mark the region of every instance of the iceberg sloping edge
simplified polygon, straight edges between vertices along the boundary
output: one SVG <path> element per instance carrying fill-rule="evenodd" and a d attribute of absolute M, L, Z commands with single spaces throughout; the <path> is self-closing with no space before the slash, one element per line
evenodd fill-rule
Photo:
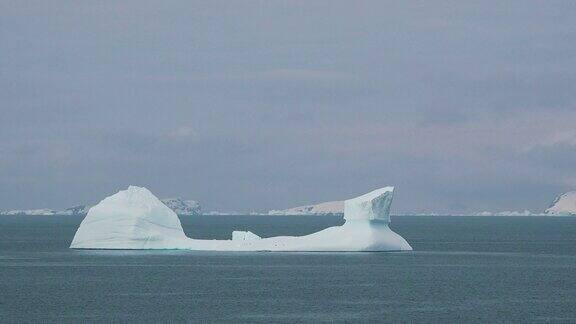
<path fill-rule="evenodd" d="M 177 215 L 167 207 L 146 188 L 131 186 L 129 188 L 104 199 L 98 204 L 91 208 L 79 227 L 70 246 L 75 249 L 178 249 L 212 251 L 330 251 L 334 252 L 341 251 L 353 252 L 358 251 L 405 251 L 413 249 L 405 239 L 391 230 L 388 226 L 390 222 L 389 213 L 394 187 L 386 187 L 345 201 L 345 223 L 340 226 L 335 226 L 304 236 L 284 236 L 261 238 L 252 232 L 234 231 L 231 240 L 202 240 L 190 238 L 185 235 Z"/>

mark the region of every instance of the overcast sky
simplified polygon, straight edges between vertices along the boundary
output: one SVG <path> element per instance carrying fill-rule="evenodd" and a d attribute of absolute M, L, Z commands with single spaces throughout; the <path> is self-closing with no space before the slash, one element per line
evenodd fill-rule
<path fill-rule="evenodd" d="M 265 210 L 347 198 L 390 184 L 397 187 L 393 212 L 413 211 L 462 212 L 489 210 L 544 210 L 557 194 L 576 187 L 576 4 L 572 1 L 176 1 L 1 1 L 0 6 L 0 209 L 31 208 L 61 208 L 80 203 L 93 203 L 131 184 L 146 186 L 159 197 L 178 196 L 199 200 L 206 210 Z"/>

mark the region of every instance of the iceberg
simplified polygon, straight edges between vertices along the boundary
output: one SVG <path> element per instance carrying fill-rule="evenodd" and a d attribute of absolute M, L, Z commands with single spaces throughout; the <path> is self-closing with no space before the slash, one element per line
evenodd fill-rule
<path fill-rule="evenodd" d="M 341 251 L 355 252 L 364 251 L 407 251 L 413 249 L 406 240 L 389 228 L 390 219 L 389 214 L 394 188 L 390 187 L 382 188 L 344 202 L 344 225 L 331 227 L 305 236 L 282 236 L 263 238 L 249 231 L 233 231 L 231 240 L 203 240 L 186 237 L 176 213 L 166 206 L 146 188 L 131 186 L 129 188 L 106 198 L 90 209 L 78 229 L 70 246 L 75 249 L 178 249 L 212 251 L 328 251 L 336 252 Z"/>

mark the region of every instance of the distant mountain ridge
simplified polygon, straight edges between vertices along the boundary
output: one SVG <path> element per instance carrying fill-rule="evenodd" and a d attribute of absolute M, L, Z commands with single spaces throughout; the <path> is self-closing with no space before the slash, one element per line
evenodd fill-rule
<path fill-rule="evenodd" d="M 185 200 L 181 198 L 164 198 L 166 199 L 161 199 L 162 203 L 163 203 L 177 214 L 180 215 L 201 215 L 201 206 L 197 201 L 193 200 Z"/>
<path fill-rule="evenodd" d="M 521 216 L 566 215 L 576 215 L 576 191 L 569 191 L 556 197 L 552 204 L 544 212 L 514 211 L 493 212 L 487 211 L 466 214 L 472 216 Z M 344 211 L 344 201 L 331 201 L 314 204 L 301 206 L 279 210 L 271 210 L 267 212 L 261 213 L 252 212 L 251 215 L 269 215 L 273 216 L 294 215 L 343 215 Z M 86 215 L 92 205 L 78 205 L 62 210 L 42 209 L 16 210 L 0 211 L 0 215 L 36 215 L 40 216 L 61 215 Z M 186 200 L 182 198 L 166 198 L 160 200 L 178 215 L 188 216 L 195 215 L 202 215 L 202 209 L 200 204 L 194 200 Z M 204 215 L 240 215 L 249 213 L 228 212 L 228 213 L 214 211 L 204 213 Z M 428 213 L 404 213 L 397 215 L 423 215 L 433 216 L 446 214 Z"/>
<path fill-rule="evenodd" d="M 77 205 L 63 210 L 41 209 L 19 210 L 0 211 L 0 215 L 19 215 L 42 216 L 60 215 L 65 216 L 69 216 L 86 215 L 92 206 L 93 205 Z M 167 198 L 161 200 L 166 206 L 173 210 L 176 214 L 181 215 L 188 216 L 201 214 L 201 206 L 197 201 L 191 200 L 185 200 L 181 198 Z"/>
<path fill-rule="evenodd" d="M 282 210 L 272 210 L 268 212 L 268 215 L 339 215 L 344 213 L 344 201 L 331 201 L 312 205 L 308 205 L 296 207 L 291 208 Z"/>

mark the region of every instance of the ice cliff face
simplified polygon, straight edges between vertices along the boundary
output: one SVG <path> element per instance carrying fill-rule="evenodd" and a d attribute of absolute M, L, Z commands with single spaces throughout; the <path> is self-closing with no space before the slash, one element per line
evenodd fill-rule
<path fill-rule="evenodd" d="M 315 205 L 311 205 L 301 206 L 283 210 L 272 210 L 267 213 L 270 215 L 340 215 L 344 213 L 344 201 L 333 201 L 329 202 L 320 203 Z"/>
<path fill-rule="evenodd" d="M 161 200 L 166 206 L 173 210 L 176 214 L 189 216 L 194 215 L 201 215 L 201 208 L 200 204 L 196 201 L 192 200 L 184 200 L 181 198 L 167 198 Z"/>
<path fill-rule="evenodd" d="M 557 197 L 551 205 L 545 212 L 546 214 L 559 215 L 576 215 L 576 191 L 571 191 L 563 194 Z"/>
<path fill-rule="evenodd" d="M 106 198 L 90 209 L 78 229 L 70 246 L 72 248 L 107 249 L 152 249 L 179 248 L 187 239 L 184 233 L 178 216 L 151 193 L 148 189 L 134 186 L 130 186 L 129 188 Z"/>
<path fill-rule="evenodd" d="M 354 198 L 345 201 L 344 219 L 347 221 L 364 220 L 374 220 L 383 221 L 389 224 L 390 220 L 389 213 L 393 195 L 394 187 L 386 187 L 384 188 L 378 189 L 364 195 Z"/>
<path fill-rule="evenodd" d="M 345 201 L 344 225 L 331 227 L 309 235 L 301 236 L 285 236 L 261 238 L 256 234 L 249 231 L 233 231 L 231 240 L 199 240 L 186 237 L 176 214 L 145 188 L 131 186 L 127 190 L 121 191 L 103 200 L 98 204 L 91 208 L 79 227 L 70 247 L 81 249 L 180 249 L 216 251 L 399 251 L 412 249 L 404 239 L 389 228 L 389 212 L 392 199 L 393 187 L 388 187 Z"/>

